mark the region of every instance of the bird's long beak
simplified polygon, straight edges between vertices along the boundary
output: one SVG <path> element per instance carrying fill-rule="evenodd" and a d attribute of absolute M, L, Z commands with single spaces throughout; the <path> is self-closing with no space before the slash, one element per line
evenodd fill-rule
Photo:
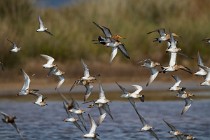
<path fill-rule="evenodd" d="M 119 36 L 119 39 L 127 39 L 125 37 Z"/>
<path fill-rule="evenodd" d="M 176 37 L 180 37 L 181 39 L 181 36 L 176 34 L 177 33 L 172 33 L 172 35 Z"/>
<path fill-rule="evenodd" d="M 126 38 L 119 35 L 115 35 L 111 38 L 118 39 L 116 40 L 121 39 L 126 39 Z"/>

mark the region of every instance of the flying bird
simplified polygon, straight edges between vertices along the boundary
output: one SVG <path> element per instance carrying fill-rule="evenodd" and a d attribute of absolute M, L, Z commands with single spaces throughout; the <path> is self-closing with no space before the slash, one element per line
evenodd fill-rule
<path fill-rule="evenodd" d="M 16 95 L 27 95 L 33 93 L 35 93 L 40 90 L 34 89 L 30 90 L 29 88 L 30 84 L 30 80 L 31 81 L 29 77 L 26 72 L 22 69 L 19 70 L 22 72 L 24 79 L 24 84 L 22 88 L 18 94 Z"/>
<path fill-rule="evenodd" d="M 194 75 L 199 76 L 203 76 L 207 75 L 207 72 L 201 67 L 199 66 L 204 66 L 203 61 L 200 55 L 199 50 L 197 55 L 198 59 L 197 62 L 198 60 L 197 64 L 198 62 L 199 71 L 195 72 Z"/>
<path fill-rule="evenodd" d="M 126 98 L 130 100 L 135 99 L 140 99 L 140 101 L 144 102 L 144 95 L 141 95 L 140 92 L 142 91 L 142 87 L 138 85 L 132 85 L 135 89 L 135 91 L 133 92 L 128 92 L 126 89 L 116 82 L 116 83 L 122 91 L 124 93 L 120 96 L 123 98 Z"/>
<path fill-rule="evenodd" d="M 193 100 L 190 98 L 186 98 L 185 100 L 184 98 L 185 104 L 185 105 L 181 113 L 182 116 L 186 111 L 188 111 L 191 106 Z"/>
<path fill-rule="evenodd" d="M 197 65 L 200 67 L 204 70 L 205 70 L 207 74 L 205 76 L 204 82 L 203 82 L 199 85 L 204 86 L 210 86 L 210 68 L 206 66 L 201 65 Z"/>
<path fill-rule="evenodd" d="M 102 115 L 102 110 L 101 109 L 105 110 L 106 113 L 109 114 L 109 115 L 112 119 L 113 121 L 113 116 L 111 115 L 111 111 L 108 103 L 111 101 L 109 100 L 105 97 L 105 93 L 101 84 L 100 82 L 99 87 L 99 99 L 98 99 L 93 103 L 97 104 L 99 109 L 100 115 Z"/>
<path fill-rule="evenodd" d="M 79 119 L 86 131 L 87 131 L 87 129 L 85 121 L 83 114 L 84 112 L 85 114 L 85 110 L 81 109 L 79 105 L 76 100 L 75 101 L 72 97 L 72 102 L 73 108 L 69 110 L 70 112 L 76 114 L 77 115 Z"/>
<path fill-rule="evenodd" d="M 59 80 L 59 81 L 55 89 L 57 90 L 59 87 L 60 89 L 60 86 L 64 83 L 65 79 L 64 76 L 65 72 L 64 72 L 59 69 L 58 68 L 56 64 L 55 66 L 51 67 L 49 72 L 48 75 L 48 76 L 53 75 L 57 76 Z"/>
<path fill-rule="evenodd" d="M 142 132 L 146 131 L 150 132 L 151 135 L 158 140 L 159 140 L 159 139 L 157 135 L 154 131 L 152 126 L 148 124 L 144 118 L 138 113 L 139 118 L 143 126 L 141 129 Z"/>
<path fill-rule="evenodd" d="M 185 134 L 183 134 L 186 140 L 193 140 L 197 139 L 197 138 L 189 134 L 183 133 Z"/>
<path fill-rule="evenodd" d="M 183 88 L 179 86 L 181 82 L 181 80 L 178 76 L 172 75 L 172 76 L 176 82 L 175 83 L 172 87 L 169 88 L 170 91 L 177 91 L 182 89 Z"/>
<path fill-rule="evenodd" d="M 183 133 L 179 130 L 174 127 L 176 126 L 174 126 L 163 119 L 163 120 L 171 130 L 168 132 L 170 134 L 176 137 L 177 139 L 178 140 L 183 140 Z"/>
<path fill-rule="evenodd" d="M 68 116 L 68 118 L 64 119 L 64 122 L 72 122 L 80 131 L 84 133 L 84 130 L 83 130 L 78 122 L 79 120 L 77 118 L 73 117 L 73 115 L 69 110 L 69 106 L 64 100 L 63 105 L 63 106 Z"/>
<path fill-rule="evenodd" d="M 131 96 L 133 93 L 138 94 L 139 94 L 140 91 L 141 93 L 142 87 L 138 85 L 133 85 L 136 89 L 137 90 L 132 93 L 130 93 L 123 87 L 116 82 L 116 83 L 120 88 L 123 92 L 122 96 L 120 97 L 127 98 L 133 107 L 137 114 L 139 118 L 143 125 L 142 129 L 140 130 L 142 131 L 146 131 L 150 132 L 150 134 L 154 136 L 157 140 L 159 140 L 159 139 L 155 133 L 152 129 L 152 125 L 151 127 L 150 125 L 146 123 L 145 119 L 140 115 L 137 109 L 134 101 L 132 97 Z M 144 101 L 143 97 L 137 97 L 139 98 L 143 101 Z"/>
<path fill-rule="evenodd" d="M 43 54 L 39 54 L 48 61 L 47 62 L 46 64 L 43 64 L 43 68 L 49 69 L 57 65 L 55 64 L 53 64 L 53 63 L 55 59 L 53 57 Z"/>
<path fill-rule="evenodd" d="M 37 29 L 37 32 L 44 32 L 48 33 L 48 34 L 53 36 L 54 35 L 50 32 L 48 30 L 44 25 L 42 20 L 40 16 L 38 17 L 39 23 L 39 29 Z"/>
<path fill-rule="evenodd" d="M 176 53 L 183 56 L 187 58 L 194 59 L 194 58 L 187 55 L 179 51 L 182 51 L 180 50 L 182 49 L 177 47 L 177 43 L 178 41 L 174 39 L 173 33 L 169 35 L 171 35 L 171 36 L 169 41 L 167 42 L 168 46 L 166 50 L 166 53 L 170 52 L 171 53 Z"/>
<path fill-rule="evenodd" d="M 165 28 L 160 28 L 155 30 L 154 30 L 147 33 L 148 34 L 154 33 L 155 32 L 159 33 L 160 37 L 155 38 L 153 41 L 154 42 L 158 41 L 160 43 L 164 41 L 168 41 L 170 38 L 170 34 L 166 33 Z M 174 33 L 171 34 L 174 36 L 178 37 L 180 36 Z"/>
<path fill-rule="evenodd" d="M 67 112 L 68 110 L 67 115 L 69 111 L 70 113 L 70 110 L 74 108 L 74 105 L 73 98 L 71 97 L 72 100 L 70 101 L 61 93 L 60 93 L 58 89 L 57 91 L 62 98 L 65 105 L 65 109 Z"/>
<path fill-rule="evenodd" d="M 162 71 L 163 73 L 168 72 L 177 71 L 179 69 L 183 70 L 191 74 L 192 74 L 191 70 L 187 67 L 181 65 L 177 65 L 176 62 L 177 56 L 177 52 L 170 52 L 170 56 L 169 65 L 165 67 L 163 65 L 162 67 Z M 173 42 L 175 42 L 175 40 L 171 32 L 170 34 L 170 40 L 171 44 Z"/>
<path fill-rule="evenodd" d="M 148 68 L 150 71 L 150 75 L 151 73 L 149 80 L 146 85 L 147 86 L 151 84 L 157 76 L 159 72 L 156 68 L 156 66 L 159 66 L 160 64 L 160 63 L 152 61 L 153 60 L 147 59 L 143 61 L 145 63 L 140 66 L 142 66 Z"/>
<path fill-rule="evenodd" d="M 122 91 L 123 92 L 121 96 L 123 98 L 127 98 L 130 103 L 134 109 L 137 114 L 139 115 L 136 105 L 134 99 L 139 98 L 143 103 L 144 101 L 144 95 L 138 94 L 141 92 L 142 88 L 141 86 L 137 85 L 132 85 L 134 86 L 136 90 L 132 93 L 128 92 L 126 89 L 116 82 L 116 83 Z M 135 94 L 135 96 L 133 95 L 131 94 Z"/>
<path fill-rule="evenodd" d="M 152 34 L 150 33 L 158 32 L 160 36 L 160 37 L 154 39 L 153 42 L 159 41 L 157 42 L 162 43 L 160 42 L 165 41 L 169 39 L 168 37 L 167 39 L 167 35 L 165 29 L 166 28 L 159 28 L 161 29 L 157 29 L 149 32 L 146 34 Z"/>
<path fill-rule="evenodd" d="M 186 111 L 188 111 L 191 106 L 193 100 L 192 97 L 195 96 L 195 95 L 189 92 L 184 91 L 187 89 L 183 87 L 182 89 L 178 90 L 177 97 L 184 99 L 185 103 L 185 105 L 181 113 L 182 116 Z"/>
<path fill-rule="evenodd" d="M 81 62 L 84 70 L 84 76 L 74 82 L 74 83 L 70 89 L 69 93 L 70 92 L 71 92 L 72 89 L 77 85 L 81 85 L 85 86 L 86 90 L 84 98 L 84 102 L 87 100 L 91 93 L 93 88 L 93 85 L 90 83 L 95 83 L 93 82 L 97 79 L 96 78 L 95 76 L 90 76 L 90 73 L 88 67 L 81 58 Z"/>
<path fill-rule="evenodd" d="M 12 47 L 10 51 L 11 52 L 16 53 L 20 51 L 21 49 L 21 47 L 17 47 L 16 43 L 11 41 L 8 39 L 7 39 L 12 45 Z"/>
<path fill-rule="evenodd" d="M 97 23 L 93 22 L 97 27 L 101 29 L 105 36 L 105 37 L 100 36 L 99 35 L 98 40 L 94 40 L 92 41 L 96 41 L 105 46 L 113 48 L 112 49 L 111 57 L 110 59 L 110 63 L 112 62 L 116 55 L 118 50 L 119 49 L 122 54 L 127 58 L 130 59 L 130 57 L 126 49 L 124 44 L 118 40 L 122 38 L 124 38 L 119 35 L 112 35 L 111 31 L 107 27 L 98 25 Z"/>
<path fill-rule="evenodd" d="M 24 140 L 24 139 L 21 133 L 20 132 L 20 131 L 17 126 L 15 122 L 16 116 L 11 116 L 5 113 L 0 111 L 0 114 L 4 116 L 4 118 L 2 118 L 2 121 L 7 124 L 11 124 L 16 130 L 19 135 L 20 135 L 21 139 L 23 139 Z"/>
<path fill-rule="evenodd" d="M 97 136 L 99 136 L 96 132 L 97 124 L 96 123 L 90 115 L 89 113 L 88 116 L 90 121 L 91 127 L 89 133 L 83 135 L 84 138 L 88 138 L 97 139 Z"/>
<path fill-rule="evenodd" d="M 48 98 L 47 97 L 43 97 L 43 95 L 36 92 L 37 93 L 30 93 L 38 98 L 37 99 L 34 103 L 34 104 L 38 105 L 42 107 L 47 105 L 46 101 L 44 101 Z"/>

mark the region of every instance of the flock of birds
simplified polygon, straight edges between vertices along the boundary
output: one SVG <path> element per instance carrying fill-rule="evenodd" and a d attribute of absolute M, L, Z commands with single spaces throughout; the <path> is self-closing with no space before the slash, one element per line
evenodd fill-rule
<path fill-rule="evenodd" d="M 87 110 L 82 109 L 76 100 L 69 94 L 71 98 L 70 100 L 66 98 L 63 94 L 59 92 L 59 89 L 65 80 L 64 76 L 65 72 L 61 71 L 58 67 L 54 62 L 54 58 L 50 56 L 45 54 L 41 54 L 42 57 L 47 60 L 46 64 L 43 64 L 43 68 L 49 69 L 48 76 L 54 75 L 59 79 L 58 83 L 55 89 L 60 96 L 62 97 L 63 101 L 63 106 L 66 112 L 68 117 L 63 120 L 66 122 L 71 122 L 83 133 L 83 137 L 95 139 L 99 139 L 99 135 L 96 131 L 97 127 L 101 125 L 107 115 L 113 120 L 115 120 L 111 112 L 110 105 L 110 100 L 107 99 L 104 92 L 101 81 L 99 79 L 100 75 L 91 76 L 88 67 L 81 58 L 81 63 L 83 67 L 84 71 L 84 75 L 77 80 L 76 79 L 69 92 L 70 94 L 75 86 L 80 85 L 84 86 L 86 90 L 84 97 L 84 103 L 87 103 L 89 109 L 97 107 L 99 111 L 99 116 L 97 122 L 92 118 L 90 112 L 88 115 L 90 122 L 91 127 L 88 131 L 85 119 L 83 114 Z M 180 51 L 182 49 L 177 47 L 177 39 L 179 36 L 174 33 L 169 32 L 167 33 L 164 28 L 161 28 L 148 33 L 158 32 L 159 36 L 152 41 L 157 42 L 167 42 L 167 47 L 166 51 L 170 57 L 168 66 L 164 66 L 157 62 L 155 62 L 150 59 L 146 59 L 137 63 L 146 68 L 149 69 L 151 74 L 146 86 L 149 86 L 155 79 L 159 73 L 163 73 L 176 71 L 180 69 L 192 74 L 194 73 L 190 69 L 182 65 L 178 65 L 176 60 L 179 54 L 188 57 Z M 96 44 L 101 44 L 107 47 L 112 49 L 110 60 L 110 64 L 117 54 L 118 49 L 127 59 L 131 59 L 126 49 L 124 44 L 120 41 L 123 37 L 116 35 L 112 35 L 110 29 L 106 27 L 93 22 L 104 34 L 104 36 L 98 36 L 98 38 L 92 41 Z M 129 101 L 139 118 L 142 125 L 141 131 L 148 132 L 156 139 L 159 140 L 158 136 L 155 132 L 153 128 L 144 118 L 139 112 L 136 106 L 135 99 L 139 99 L 143 103 L 145 96 L 139 93 L 144 89 L 139 85 L 132 85 L 135 90 L 130 92 L 117 82 L 116 84 L 122 92 L 121 98 L 125 98 Z M 38 105 L 42 107 L 47 105 L 46 98 L 41 94 L 40 94 L 38 89 L 30 89 L 30 78 L 26 72 L 22 69 L 21 69 L 24 79 L 24 83 L 22 88 L 17 95 L 20 96 L 32 95 L 36 97 L 34 104 Z M 187 112 L 191 106 L 193 100 L 192 97 L 195 96 L 191 93 L 186 91 L 186 88 L 180 86 L 181 80 L 178 76 L 172 75 L 176 83 L 168 90 L 175 92 L 176 96 L 184 100 L 185 102 L 184 108 L 182 109 L 181 114 L 182 115 Z M 193 74 L 204 77 L 204 82 L 201 83 L 201 85 L 210 85 L 210 68 L 204 65 L 200 55 L 198 51 L 198 63 L 199 71 Z M 170 129 L 169 133 L 173 136 L 179 140 L 183 140 L 185 139 L 190 140 L 197 139 L 190 134 L 182 132 L 170 123 L 163 119 L 163 120 Z M 3 122 L 12 125 L 16 130 L 22 139 L 25 139 L 18 128 L 15 122 L 16 116 L 10 116 L 4 112 L 0 111 L 4 118 L 2 118 Z M 94 100 L 88 101 L 88 99 L 91 94 L 93 87 L 92 83 L 96 82 L 94 81 L 98 81 L 99 85 L 99 98 Z M 40 26 L 37 32 L 45 32 L 53 36 L 44 25 L 39 15 L 38 21 Z M 8 40 L 13 46 L 10 52 L 17 53 L 21 50 L 13 41 Z M 203 40 L 208 43 L 210 39 Z M 1 62 L 2 68 L 4 64 Z"/>

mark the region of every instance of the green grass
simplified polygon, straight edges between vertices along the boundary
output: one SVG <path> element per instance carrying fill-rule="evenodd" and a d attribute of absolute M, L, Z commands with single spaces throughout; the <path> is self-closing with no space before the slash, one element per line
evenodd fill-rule
<path fill-rule="evenodd" d="M 108 62 L 111 51 L 100 45 L 94 45 L 91 40 L 97 38 L 98 35 L 102 35 L 102 32 L 91 22 L 94 21 L 110 28 L 113 34 L 119 34 L 127 38 L 123 41 L 125 44 L 130 55 L 133 60 L 143 59 L 149 57 L 161 62 L 167 62 L 164 45 L 151 42 L 157 36 L 157 34 L 146 35 L 147 32 L 158 28 L 163 27 L 182 36 L 179 40 L 179 45 L 186 54 L 196 56 L 198 49 L 206 62 L 207 61 L 210 50 L 201 40 L 206 37 L 210 37 L 210 29 L 209 22 L 210 16 L 209 12 L 210 2 L 207 0 L 202 1 L 198 0 L 193 1 L 189 0 L 182 1 L 176 0 L 149 0 L 151 1 L 143 0 L 94 0 L 82 1 L 77 4 L 70 6 L 65 6 L 57 9 L 47 8 L 39 8 L 33 5 L 33 3 L 28 0 L 5 0 L 0 2 L 0 42 L 1 46 L 0 51 L 0 60 L 4 62 L 10 69 L 21 64 L 26 64 L 26 58 L 38 58 L 40 53 L 48 54 L 53 56 L 62 63 L 69 62 L 82 58 L 92 61 Z M 8 53 L 10 44 L 6 39 L 6 37 L 16 42 L 23 49 L 21 53 L 13 56 Z M 46 27 L 55 35 L 52 37 L 44 33 L 37 33 L 36 30 L 38 27 L 38 16 L 41 15 Z M 196 67 L 195 61 L 186 60 L 187 65 L 193 64 Z M 119 62 L 123 61 L 127 63 L 121 54 Z"/>

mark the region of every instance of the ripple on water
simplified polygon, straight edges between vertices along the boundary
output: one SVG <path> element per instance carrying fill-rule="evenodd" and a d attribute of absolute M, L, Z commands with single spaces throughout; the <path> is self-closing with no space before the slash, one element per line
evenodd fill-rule
<path fill-rule="evenodd" d="M 41 139 L 49 140 L 68 139 L 81 139 L 83 134 L 76 127 L 70 123 L 64 123 L 63 120 L 66 116 L 66 112 L 64 111 L 62 102 L 49 102 L 48 106 L 41 108 L 37 106 L 30 102 L 22 102 L 0 101 L 0 110 L 9 114 L 16 115 L 17 117 L 16 123 L 23 134 L 28 139 L 32 140 Z M 196 137 L 202 140 L 208 139 L 210 136 L 210 130 L 209 132 L 210 124 L 210 110 L 209 112 L 210 100 L 195 100 L 192 105 L 188 112 L 181 117 L 180 113 L 184 105 L 184 101 L 176 101 L 156 102 L 152 102 L 136 103 L 138 110 L 143 117 L 154 127 L 155 131 L 161 140 L 167 140 L 171 136 L 167 133 L 169 129 L 166 125 L 162 120 L 163 118 L 174 125 L 178 129 L 182 131 L 187 133 L 192 134 Z M 114 118 L 113 122 L 107 114 L 107 116 L 103 124 L 96 129 L 99 134 L 101 139 L 105 139 L 110 140 L 114 139 L 129 140 L 134 140 L 139 138 L 147 140 L 154 139 L 149 133 L 138 132 L 142 126 L 135 112 L 129 102 L 120 102 L 119 101 L 110 103 L 110 107 Z M 0 121 L 0 139 L 9 140 L 17 140 L 19 137 L 14 129 L 10 126 Z M 97 120 L 98 114 L 97 109 L 87 111 Z M 85 117 L 89 128 L 89 121 L 86 112 Z M 85 107 L 84 105 L 81 106 Z"/>

